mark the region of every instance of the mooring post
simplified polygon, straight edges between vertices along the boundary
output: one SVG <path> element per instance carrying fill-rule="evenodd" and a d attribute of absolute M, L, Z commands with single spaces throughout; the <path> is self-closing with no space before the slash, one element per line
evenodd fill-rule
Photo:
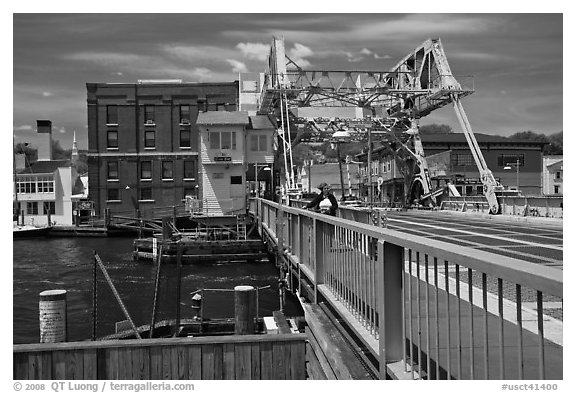
<path fill-rule="evenodd" d="M 174 337 L 177 337 L 179 333 L 181 314 L 180 306 L 181 298 L 182 269 L 182 248 L 181 241 L 176 241 L 177 253 L 176 257 L 177 267 L 177 275 L 176 298 L 176 315 L 175 330 L 173 334 Z"/>
<path fill-rule="evenodd" d="M 67 290 L 47 290 L 40 293 L 39 309 L 40 329 L 40 343 L 48 343 L 63 342 L 67 341 Z"/>
<path fill-rule="evenodd" d="M 165 216 L 166 217 L 162 217 L 162 227 L 163 241 L 167 241 L 171 238 L 172 232 L 172 231 L 169 224 L 171 219 L 171 217 Z"/>
<path fill-rule="evenodd" d="M 254 322 L 256 310 L 256 291 L 254 287 L 244 285 L 242 286 L 236 286 L 234 289 L 235 323 L 235 334 L 240 335 L 255 334 L 255 324 Z"/>
<path fill-rule="evenodd" d="M 92 303 L 93 307 L 92 314 L 92 341 L 96 341 L 97 331 L 97 264 L 96 259 L 94 256 L 93 271 L 93 289 L 92 287 L 93 294 Z"/>
<path fill-rule="evenodd" d="M 138 238 L 142 238 L 143 227 L 143 223 L 140 210 L 138 209 L 136 212 L 139 223 Z"/>
<path fill-rule="evenodd" d="M 404 257 L 404 248 L 400 246 L 379 239 L 377 249 L 377 294 L 379 302 L 378 307 L 379 337 L 380 379 L 386 378 L 386 364 L 402 360 L 403 355 L 404 335 L 403 330 L 402 311 L 403 305 L 402 280 Z"/>
<path fill-rule="evenodd" d="M 110 212 L 110 208 L 105 208 L 104 214 L 105 214 L 104 218 L 105 222 L 105 226 L 106 228 L 110 226 L 111 220 Z"/>

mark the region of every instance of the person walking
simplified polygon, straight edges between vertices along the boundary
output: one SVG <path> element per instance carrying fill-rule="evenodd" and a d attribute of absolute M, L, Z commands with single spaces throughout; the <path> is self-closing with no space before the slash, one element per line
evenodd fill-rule
<path fill-rule="evenodd" d="M 330 215 L 335 217 L 338 207 L 338 203 L 335 197 L 331 191 L 331 187 L 327 183 L 323 182 L 318 185 L 318 189 L 322 192 L 313 199 L 313 200 L 306 205 L 306 209 L 313 209 L 321 213 Z"/>

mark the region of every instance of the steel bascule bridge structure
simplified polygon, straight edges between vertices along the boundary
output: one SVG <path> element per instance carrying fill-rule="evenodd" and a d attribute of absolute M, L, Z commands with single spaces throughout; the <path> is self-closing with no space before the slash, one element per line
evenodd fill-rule
<path fill-rule="evenodd" d="M 440 39 L 428 39 L 387 71 L 305 70 L 285 54 L 284 38 L 274 37 L 271 44 L 257 113 L 268 115 L 276 121 L 280 154 L 283 159 L 285 178 L 283 189 L 286 194 L 298 194 L 293 167 L 292 149 L 297 143 L 314 142 L 368 142 L 368 166 L 371 167 L 371 151 L 374 143 L 379 143 L 403 165 L 409 177 L 408 182 L 407 204 L 415 199 L 428 206 L 435 206 L 437 197 L 445 190 L 433 188 L 419 132 L 419 119 L 446 105 L 453 106 L 479 172 L 484 194 L 493 215 L 499 213 L 499 205 L 496 194 L 504 188 L 495 179 L 483 156 L 465 112 L 461 100 L 474 92 L 473 88 L 460 83 L 452 73 Z M 297 116 L 292 110 L 304 107 L 356 107 L 370 114 L 359 118 L 306 118 Z"/>

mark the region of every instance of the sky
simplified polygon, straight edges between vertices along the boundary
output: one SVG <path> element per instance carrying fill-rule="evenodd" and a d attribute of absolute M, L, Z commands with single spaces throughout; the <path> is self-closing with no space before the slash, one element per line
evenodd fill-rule
<path fill-rule="evenodd" d="M 348 13 L 328 14 L 135 14 L 131 13 L 79 14 L 13 13 L 13 129 L 15 142 L 34 143 L 36 119 L 47 119 L 53 122 L 53 136 L 65 148 L 70 148 L 74 131 L 80 149 L 87 149 L 87 121 L 86 82 L 117 82 L 134 83 L 141 79 L 181 79 L 186 82 L 237 81 L 239 72 L 264 72 L 268 47 L 274 35 L 284 35 L 288 55 L 304 69 L 378 70 L 385 71 L 429 38 L 441 38 L 453 74 L 465 84 L 473 77 L 475 93 L 462 100 L 474 132 L 508 136 L 516 132 L 529 130 L 546 134 L 562 131 L 563 59 L 563 14 L 553 14 L 464 14 L 389 14 L 385 13 L 369 14 Z M 461 130 L 453 108 L 447 105 L 422 119 L 421 125 L 433 123 L 449 124 L 456 133 Z"/>

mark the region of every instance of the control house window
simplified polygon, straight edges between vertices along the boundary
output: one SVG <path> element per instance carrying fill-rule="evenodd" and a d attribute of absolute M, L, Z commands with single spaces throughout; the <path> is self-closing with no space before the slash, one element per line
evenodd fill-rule
<path fill-rule="evenodd" d="M 267 139 L 266 135 L 251 135 L 250 138 L 250 150 L 253 151 L 267 151 L 267 147 L 266 145 Z"/>
<path fill-rule="evenodd" d="M 118 106 L 116 105 L 109 105 L 106 107 L 107 113 L 106 111 L 107 116 L 106 121 L 107 124 L 118 124 Z"/>
<path fill-rule="evenodd" d="M 118 131 L 114 130 L 108 130 L 107 135 L 107 148 L 118 148 Z"/>
<path fill-rule="evenodd" d="M 183 148 L 191 148 L 191 130 L 189 129 L 183 129 L 181 130 L 180 131 L 180 147 Z"/>
<path fill-rule="evenodd" d="M 155 131 L 153 130 L 146 130 L 145 133 L 145 148 L 155 148 Z"/>
<path fill-rule="evenodd" d="M 222 131 L 224 132 L 209 132 L 210 145 L 210 149 L 221 150 L 227 149 L 230 150 L 236 150 L 236 132 Z"/>
<path fill-rule="evenodd" d="M 162 179 L 165 180 L 173 180 L 173 161 L 163 161 L 162 164 Z"/>
<path fill-rule="evenodd" d="M 242 184 L 242 176 L 231 176 L 231 184 Z"/>
<path fill-rule="evenodd" d="M 118 180 L 118 162 L 114 161 L 110 162 L 108 162 L 107 173 L 107 179 L 110 180 L 115 181 L 113 180 Z"/>
<path fill-rule="evenodd" d="M 152 105 L 146 105 L 144 108 L 144 120 L 146 124 L 154 124 L 155 122 L 155 107 Z"/>
<path fill-rule="evenodd" d="M 195 169 L 195 162 L 192 160 L 184 160 L 184 179 L 188 180 L 192 180 L 195 179 L 196 170 Z"/>
<path fill-rule="evenodd" d="M 140 176 L 141 180 L 151 180 L 152 178 L 152 162 L 150 161 L 142 161 L 141 164 L 140 172 Z"/>

